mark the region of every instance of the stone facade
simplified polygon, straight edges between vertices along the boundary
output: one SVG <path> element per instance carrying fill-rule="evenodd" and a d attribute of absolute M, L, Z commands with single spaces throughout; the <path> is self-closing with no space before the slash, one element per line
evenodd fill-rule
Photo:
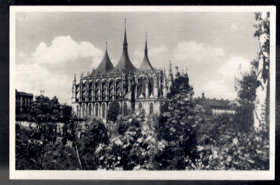
<path fill-rule="evenodd" d="M 15 89 L 16 95 L 16 112 L 17 114 L 23 112 L 23 111 L 27 111 L 27 112 L 31 109 L 33 101 L 33 96 L 34 98 L 33 94 L 28 93 L 24 92 L 20 92 L 16 90 Z"/>
<path fill-rule="evenodd" d="M 93 115 L 106 119 L 107 117 L 107 113 L 111 103 L 116 100 L 119 102 L 120 108 L 120 114 L 126 114 L 129 109 L 134 110 L 144 109 L 147 114 L 159 113 L 160 105 L 162 102 L 167 100 L 167 93 L 168 93 L 173 81 L 173 77 L 171 63 L 171 61 L 168 76 L 164 70 L 158 70 L 153 68 L 148 58 L 147 39 L 147 34 L 145 43 L 144 56 L 142 63 L 139 69 L 135 68 L 129 58 L 128 51 L 128 47 L 126 33 L 126 29 L 125 29 L 122 55 L 118 63 L 115 67 L 111 63 L 107 49 L 107 42 L 106 45 L 106 51 L 104 57 L 98 67 L 92 70 L 92 73 L 88 73 L 85 77 L 82 72 L 79 82 L 76 79 L 76 75 L 74 75 L 74 79 L 72 87 L 72 103 L 74 104 L 76 115 L 81 118 Z"/>

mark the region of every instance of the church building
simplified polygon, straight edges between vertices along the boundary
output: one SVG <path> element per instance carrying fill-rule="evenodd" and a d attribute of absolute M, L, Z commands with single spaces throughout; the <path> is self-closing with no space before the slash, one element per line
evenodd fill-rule
<path fill-rule="evenodd" d="M 74 105 L 77 117 L 81 118 L 93 115 L 106 119 L 108 110 L 113 101 L 117 100 L 120 106 L 119 114 L 126 115 L 129 110 L 139 110 L 144 109 L 147 114 L 159 113 L 160 104 L 167 100 L 167 94 L 169 91 L 173 81 L 173 75 L 170 61 L 168 76 L 164 70 L 158 70 L 153 67 L 150 62 L 148 57 L 147 34 L 146 36 L 143 60 L 139 69 L 134 66 L 129 57 L 126 30 L 126 25 L 125 27 L 124 33 L 123 50 L 120 59 L 116 66 L 114 67 L 110 59 L 107 48 L 107 41 L 106 44 L 106 49 L 105 54 L 101 62 L 97 68 L 92 70 L 92 72 L 84 76 L 82 72 L 79 82 L 76 79 L 76 75 L 74 75 L 74 79 L 72 87 L 72 102 Z"/>

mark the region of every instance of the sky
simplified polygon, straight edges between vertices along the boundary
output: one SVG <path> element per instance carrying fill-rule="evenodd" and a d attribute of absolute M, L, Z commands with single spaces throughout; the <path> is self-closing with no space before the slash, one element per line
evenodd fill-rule
<path fill-rule="evenodd" d="M 108 54 L 114 66 L 118 63 L 122 53 L 125 19 L 126 17 L 126 25 L 129 57 L 136 68 L 140 66 L 144 56 L 145 32 L 147 32 L 148 54 L 152 66 L 158 69 L 165 69 L 168 73 L 169 61 L 171 61 L 173 73 L 177 72 L 174 66 L 178 66 L 180 72 L 188 73 L 190 84 L 194 89 L 194 97 L 200 97 L 203 91 L 207 98 L 225 99 L 234 100 L 237 96 L 235 90 L 235 77 L 240 75 L 240 71 L 245 72 L 250 70 L 250 62 L 256 58 L 259 50 L 258 41 L 254 36 L 255 16 L 253 12 L 150 12 L 69 12 L 24 12 L 17 11 L 15 21 L 15 63 L 15 86 L 18 91 L 32 93 L 36 96 L 40 94 L 40 90 L 44 90 L 44 95 L 51 98 L 56 96 L 60 103 L 66 103 L 71 105 L 72 82 L 76 73 L 78 82 L 82 73 L 86 74 L 96 68 L 101 61 L 105 52 L 107 40 Z"/>

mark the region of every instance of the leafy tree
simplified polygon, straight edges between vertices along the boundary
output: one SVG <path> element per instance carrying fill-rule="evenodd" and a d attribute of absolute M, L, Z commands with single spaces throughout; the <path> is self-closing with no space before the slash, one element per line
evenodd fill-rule
<path fill-rule="evenodd" d="M 82 168 L 86 170 L 95 170 L 98 168 L 99 162 L 96 157 L 95 155 L 95 151 L 98 145 L 101 144 L 107 144 L 109 137 L 108 139 L 107 129 L 106 129 L 104 124 L 101 119 L 94 116 L 90 116 L 92 117 L 88 117 L 84 123 L 80 123 L 79 128 L 77 129 L 84 130 L 85 130 L 81 137 L 76 139 L 76 143 L 78 152 L 81 160 Z"/>
<path fill-rule="evenodd" d="M 108 120 L 115 122 L 117 119 L 117 117 L 119 113 L 119 108 L 120 110 L 119 104 L 117 100 L 116 100 L 112 102 L 109 108 L 108 113 L 108 117 L 107 115 Z"/>
<path fill-rule="evenodd" d="M 254 102 L 256 98 L 257 77 L 257 73 L 256 75 L 258 62 L 257 60 L 253 60 L 251 63 L 251 68 L 250 72 L 241 73 L 241 79 L 236 79 L 236 82 L 235 89 L 237 92 L 238 97 L 237 99 L 240 104 L 240 106 L 236 108 L 236 113 L 235 120 L 236 118 L 236 123 L 241 130 L 245 131 L 249 131 L 253 127 L 254 119 L 253 115 L 254 113 Z"/>
<path fill-rule="evenodd" d="M 162 159 L 162 169 L 173 169 L 182 170 L 186 168 L 185 156 L 187 155 L 191 156 L 194 155 L 193 151 L 196 144 L 196 127 L 198 123 L 195 118 L 195 113 L 194 109 L 195 105 L 191 97 L 193 94 L 193 88 L 189 84 L 189 79 L 187 73 L 181 75 L 178 71 L 175 79 L 167 96 L 171 100 L 165 103 L 168 105 L 162 105 L 161 112 L 159 119 L 159 133 L 158 137 L 168 142 L 168 145 L 162 155 L 157 157 L 157 161 L 160 162 Z"/>

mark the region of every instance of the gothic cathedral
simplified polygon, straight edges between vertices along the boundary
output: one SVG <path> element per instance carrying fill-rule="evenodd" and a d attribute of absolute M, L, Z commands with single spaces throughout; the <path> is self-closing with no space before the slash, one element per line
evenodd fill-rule
<path fill-rule="evenodd" d="M 81 118 L 93 115 L 106 119 L 108 110 L 113 101 L 117 100 L 120 106 L 120 114 L 126 115 L 129 110 L 139 110 L 144 109 L 147 114 L 159 113 L 160 104 L 167 100 L 167 94 L 173 82 L 173 76 L 170 62 L 168 78 L 165 71 L 166 70 L 158 70 L 152 67 L 148 57 L 147 40 L 147 34 L 146 36 L 144 53 L 144 57 L 141 65 L 139 69 L 134 66 L 130 60 L 128 53 L 128 46 L 126 32 L 126 28 L 125 26 L 124 35 L 123 50 L 122 55 L 117 65 L 114 67 L 110 60 L 107 49 L 107 42 L 106 45 L 106 49 L 105 54 L 101 62 L 97 68 L 92 70 L 92 74 L 88 73 L 85 77 L 82 72 L 80 79 L 80 83 L 76 81 L 76 75 L 74 75 L 74 79 L 72 87 L 72 102 L 74 105 L 77 117 Z"/>

